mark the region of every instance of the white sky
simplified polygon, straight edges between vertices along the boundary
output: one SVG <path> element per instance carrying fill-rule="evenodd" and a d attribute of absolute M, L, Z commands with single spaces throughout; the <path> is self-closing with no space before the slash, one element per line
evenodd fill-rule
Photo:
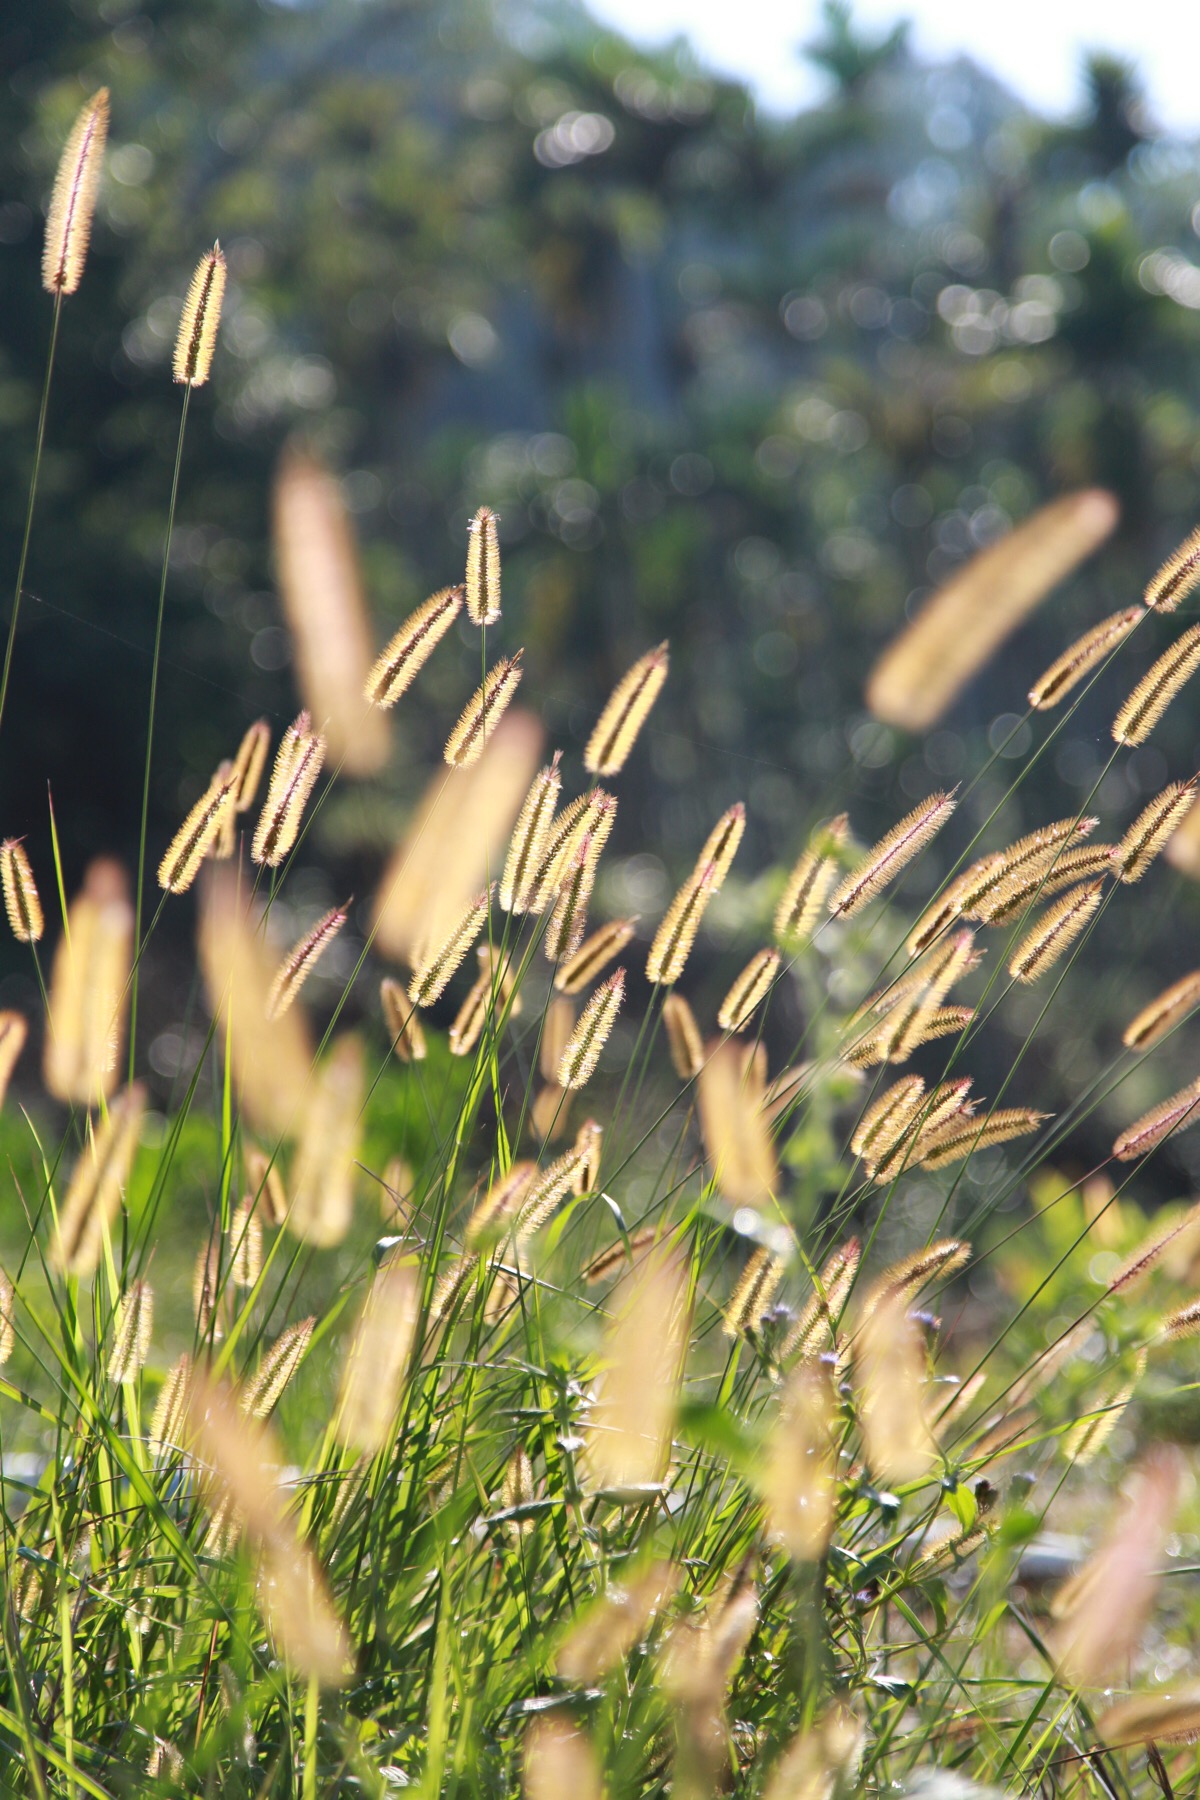
<path fill-rule="evenodd" d="M 1190 0 L 996 0 L 854 0 L 853 17 L 859 28 L 882 29 L 905 17 L 913 20 L 912 42 L 919 57 L 937 60 L 965 50 L 1043 112 L 1061 116 L 1075 111 L 1080 95 L 1079 70 L 1084 49 L 1100 48 L 1132 58 L 1138 65 L 1154 116 L 1168 128 L 1188 136 L 1200 135 L 1200 12 Z M 822 92 L 822 81 L 797 57 L 794 47 L 815 35 L 820 23 L 820 0 L 587 0 L 590 11 L 641 44 L 654 44 L 685 32 L 710 68 L 748 80 L 765 106 L 788 111 Z"/>

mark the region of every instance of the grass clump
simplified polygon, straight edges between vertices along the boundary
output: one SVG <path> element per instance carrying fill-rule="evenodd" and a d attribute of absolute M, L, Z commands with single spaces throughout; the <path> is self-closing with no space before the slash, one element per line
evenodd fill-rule
<path fill-rule="evenodd" d="M 543 763 L 540 724 L 515 704 L 521 649 L 487 663 L 501 620 L 500 535 L 487 505 L 471 521 L 461 585 L 439 589 L 371 664 L 337 491 L 305 462 L 331 536 L 348 619 L 324 596 L 319 649 L 335 662 L 348 632 L 370 737 L 464 609 L 479 643 L 460 658 L 465 711 L 372 907 L 300 918 L 291 885 L 355 745 L 344 679 L 334 739 L 313 699 L 281 736 L 257 824 L 249 822 L 271 735 L 257 720 L 196 801 L 159 867 L 163 897 L 143 930 L 146 842 L 134 880 L 97 865 L 61 916 L 48 993 L 41 985 L 42 901 L 20 839 L 4 840 L 5 902 L 45 997 L 44 1018 L 2 1015 L 5 1074 L 41 1028 L 46 1088 L 3 1125 L 11 1192 L 0 1300 L 3 1606 L 0 1783 L 12 1795 L 504 1795 L 814 1795 L 924 1791 L 1190 1792 L 1196 1776 L 1183 1566 L 1170 1563 L 1188 1527 L 1187 1448 L 1200 1434 L 1188 1366 L 1200 1248 L 1195 1209 L 1151 1223 L 1121 1180 L 1198 1115 L 1195 1081 L 1124 1128 L 1103 1168 L 1071 1181 L 1055 1167 L 1072 1130 L 1171 1041 L 1197 995 L 1182 983 L 1135 1026 L 1064 1117 L 1047 1119 L 1022 1066 L 1072 959 L 1185 818 L 1194 784 L 1174 783 L 1132 823 L 1115 819 L 1086 885 L 1044 907 L 1095 821 L 1085 810 L 999 849 L 980 781 L 926 798 L 866 852 L 844 812 L 808 822 L 738 924 L 742 941 L 707 993 L 705 933 L 746 830 L 746 808 L 726 809 L 660 919 L 605 918 L 607 844 L 669 663 L 661 643 L 630 668 L 586 742 Z M 163 908 L 195 882 L 199 896 L 198 1026 L 167 1095 L 149 1094 L 136 1028 L 139 975 Z M 189 397 L 209 372 L 224 263 L 202 258 L 181 337 L 184 392 L 160 590 L 158 649 Z M 1045 999 L 990 1102 L 963 1071 L 990 1017 L 1041 977 Z M 1081 551 L 1076 505 L 1018 540 L 1021 610 Z M 1139 612 L 1038 685 L 1031 715 L 1137 639 Z M 888 660 L 890 691 L 936 658 L 937 609 Z M 1109 522 L 1102 499 L 1084 496 L 1088 542 Z M 944 616 L 955 626 L 983 578 L 975 571 Z M 934 840 L 958 860 L 930 880 Z"/>

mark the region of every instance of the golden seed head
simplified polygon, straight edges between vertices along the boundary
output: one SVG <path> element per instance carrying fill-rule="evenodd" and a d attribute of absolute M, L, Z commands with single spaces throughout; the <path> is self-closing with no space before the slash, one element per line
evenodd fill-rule
<path fill-rule="evenodd" d="M 186 297 L 177 334 L 173 363 L 174 381 L 194 388 L 205 384 L 209 377 L 219 324 L 227 274 L 225 258 L 218 243 L 199 261 Z"/>
<path fill-rule="evenodd" d="M 235 809 L 239 813 L 246 811 L 251 807 L 258 793 L 270 745 L 270 729 L 266 718 L 259 718 L 247 728 L 233 760 L 234 794 Z"/>
<path fill-rule="evenodd" d="M 592 1145 L 584 1142 L 563 1153 L 529 1184 L 524 1194 L 516 1219 L 516 1230 L 519 1241 L 528 1240 L 552 1218 L 569 1194 L 574 1192 L 576 1179 L 582 1166 L 592 1159 Z"/>
<path fill-rule="evenodd" d="M 192 1372 L 191 1357 L 185 1353 L 179 1357 L 167 1374 L 157 1400 L 148 1435 L 149 1448 L 155 1457 L 181 1449 L 185 1423 L 188 1414 Z"/>
<path fill-rule="evenodd" d="M 1132 606 L 1111 615 L 1081 635 L 1043 674 L 1028 692 L 1029 703 L 1034 709 L 1047 710 L 1057 705 L 1100 660 L 1110 654 L 1144 616 L 1145 610 L 1142 606 Z"/>
<path fill-rule="evenodd" d="M 941 718 L 961 690 L 1047 593 L 1110 535 L 1120 517 L 1116 498 L 1103 490 L 1089 488 L 1050 502 L 960 567 L 888 647 L 871 672 L 867 686 L 867 703 L 876 718 L 909 731 L 923 732 Z"/>
<path fill-rule="evenodd" d="M 892 1084 L 867 1108 L 851 1135 L 850 1148 L 857 1155 L 865 1158 L 875 1158 L 885 1153 L 895 1144 L 919 1112 L 925 1093 L 925 1083 L 918 1075 L 907 1075 Z"/>
<path fill-rule="evenodd" d="M 713 892 L 713 866 L 710 862 L 697 874 L 693 874 L 678 891 L 659 926 L 651 945 L 647 960 L 646 979 L 653 984 L 671 987 L 680 978 L 693 945 L 705 910 Z"/>
<path fill-rule="evenodd" d="M 764 1247 L 758 1247 L 751 1256 L 734 1288 L 724 1311 L 722 1328 L 724 1335 L 732 1339 L 758 1329 L 770 1309 L 785 1271 L 785 1261 Z"/>
<path fill-rule="evenodd" d="M 356 1037 L 347 1033 L 337 1039 L 309 1087 L 292 1172 L 292 1204 L 287 1215 L 288 1228 L 305 1241 L 318 1247 L 331 1247 L 343 1241 L 353 1216 L 365 1082 L 363 1047 Z"/>
<path fill-rule="evenodd" d="M 780 1359 L 784 1364 L 798 1355 L 804 1361 L 814 1360 L 824 1349 L 832 1346 L 836 1328 L 850 1295 L 856 1277 L 862 1248 L 857 1238 L 851 1238 L 828 1258 L 814 1284 L 814 1290 L 781 1348 Z"/>
<path fill-rule="evenodd" d="M 499 904 L 504 911 L 526 911 L 535 890 L 550 836 L 561 787 L 560 765 L 561 753 L 556 751 L 551 763 L 536 776 L 522 806 L 510 843 L 499 888 Z"/>
<path fill-rule="evenodd" d="M 586 747 L 584 765 L 590 772 L 605 776 L 616 774 L 624 765 L 665 681 L 669 667 L 668 644 L 664 642 L 638 660 L 620 681 L 607 702 Z"/>
<path fill-rule="evenodd" d="M 43 1074 L 48 1091 L 59 1099 L 88 1106 L 109 1095 L 115 1086 L 128 1002 L 134 918 L 126 876 L 117 863 L 100 858 L 87 869 L 83 890 L 69 905 L 67 929 L 55 948 L 50 985 L 48 1027 L 44 1046 Z"/>
<path fill-rule="evenodd" d="M 669 992 L 663 1000 L 663 1018 L 667 1033 L 669 1050 L 673 1067 L 681 1080 L 690 1081 L 698 1075 L 704 1060 L 704 1048 L 702 1036 L 693 1012 L 687 1001 L 675 992 Z"/>
<path fill-rule="evenodd" d="M 449 766 L 459 768 L 471 766 L 479 759 L 487 742 L 513 697 L 522 677 L 521 658 L 523 652 L 519 650 L 510 658 L 503 658 L 493 666 L 461 715 L 445 746 L 444 759 Z"/>
<path fill-rule="evenodd" d="M 401 983 L 393 978 L 385 976 L 381 982 L 380 994 L 385 1027 L 394 1053 L 401 1062 L 422 1061 L 426 1056 L 426 1043 L 423 1028 L 414 1003 L 409 1000 Z"/>
<path fill-rule="evenodd" d="M 246 1195 L 232 1214 L 228 1230 L 229 1276 L 235 1286 L 245 1290 L 252 1289 L 258 1281 L 262 1266 L 263 1225 L 252 1195 Z"/>
<path fill-rule="evenodd" d="M 28 1033 L 27 1020 L 20 1014 L 11 1010 L 1 1010 L 0 1015 L 0 1107 L 3 1102 L 13 1070 L 26 1041 Z"/>
<path fill-rule="evenodd" d="M 774 919 L 774 935 L 778 943 L 801 943 L 809 938 L 822 915 L 837 869 L 837 854 L 845 844 L 849 834 L 849 815 L 841 814 L 818 828 L 793 868 L 777 907 Z"/>
<path fill-rule="evenodd" d="M 331 909 L 294 945 L 279 965 L 267 998 L 265 1014 L 268 1021 L 277 1018 L 291 1006 L 314 967 L 347 921 L 349 901 L 346 906 Z"/>
<path fill-rule="evenodd" d="M 462 587 L 447 587 L 436 592 L 406 618 L 374 663 L 367 678 L 364 693 L 369 703 L 384 709 L 394 706 L 457 618 L 463 603 L 464 594 Z"/>
<path fill-rule="evenodd" d="M 33 943 L 40 940 L 44 932 L 44 918 L 41 904 L 29 859 L 21 840 L 8 839 L 0 843 L 0 870 L 5 908 L 13 934 L 19 942 Z"/>
<path fill-rule="evenodd" d="M 1143 744 L 1172 701 L 1200 665 L 1200 624 L 1190 627 L 1157 659 L 1133 690 L 1116 715 L 1112 728 L 1113 739 L 1119 744 L 1134 746 Z"/>
<path fill-rule="evenodd" d="M 1192 972 L 1169 986 L 1137 1013 L 1123 1033 L 1122 1042 L 1129 1049 L 1144 1051 L 1160 1041 L 1174 1026 L 1200 1003 L 1200 970 Z"/>
<path fill-rule="evenodd" d="M 982 1119 L 971 1119 L 964 1123 L 954 1121 L 935 1132 L 929 1139 L 919 1138 L 914 1151 L 914 1159 L 925 1169 L 939 1169 L 971 1156 L 974 1152 L 1037 1131 L 1050 1116 L 1027 1108 L 997 1109 Z"/>
<path fill-rule="evenodd" d="M 542 940 L 543 954 L 554 964 L 569 962 L 581 945 L 587 922 L 587 912 L 594 883 L 601 841 L 587 831 L 578 841 L 570 866 L 559 890 L 550 921 Z"/>
<path fill-rule="evenodd" d="M 624 949 L 635 935 L 638 920 L 633 917 L 613 921 L 600 927 L 590 935 L 570 959 L 559 967 L 554 978 L 555 989 L 565 995 L 574 995 L 590 984 L 610 961 Z"/>
<path fill-rule="evenodd" d="M 343 1372 L 336 1428 L 338 1440 L 364 1455 L 374 1456 L 386 1443 L 401 1396 L 419 1316 L 420 1300 L 415 1272 L 404 1263 L 388 1262 L 376 1274 L 351 1340 Z"/>
<path fill-rule="evenodd" d="M 1138 815 L 1118 844 L 1114 858 L 1114 873 L 1121 882 L 1129 884 L 1139 881 L 1191 809 L 1196 799 L 1196 777 L 1186 782 L 1170 784 Z"/>
<path fill-rule="evenodd" d="M 490 1009 L 492 998 L 492 985 L 489 974 L 481 974 L 472 985 L 449 1029 L 448 1042 L 450 1053 L 456 1056 L 465 1056 L 471 1053 L 480 1037 Z"/>
<path fill-rule="evenodd" d="M 308 1349 L 316 1324 L 315 1316 L 311 1316 L 284 1329 L 264 1356 L 257 1371 L 243 1383 L 239 1404 L 248 1417 L 264 1419 L 270 1415 L 297 1371 Z"/>
<path fill-rule="evenodd" d="M 499 516 L 487 506 L 481 506 L 469 523 L 465 587 L 468 616 L 474 624 L 482 627 L 496 622 L 501 617 L 501 571 L 498 532 Z"/>
<path fill-rule="evenodd" d="M 872 1285 L 863 1303 L 866 1312 L 887 1301 L 897 1299 L 909 1304 L 930 1281 L 939 1278 L 947 1278 L 964 1267 L 971 1255 L 971 1245 L 961 1240 L 951 1238 L 938 1241 L 890 1265 Z"/>
<path fill-rule="evenodd" d="M 77 116 L 59 161 L 48 215 L 43 254 L 42 277 L 45 291 L 68 296 L 77 290 L 82 276 L 98 193 L 98 187 L 109 123 L 109 91 L 103 87 L 84 105 Z"/>
<path fill-rule="evenodd" d="M 192 884 L 203 862 L 217 843 L 228 813 L 234 811 L 234 782 L 231 776 L 216 777 L 192 808 L 161 861 L 158 872 L 158 884 L 167 892 L 178 894 L 187 890 Z"/>
<path fill-rule="evenodd" d="M 1174 611 L 1183 599 L 1200 584 L 1200 527 L 1197 527 L 1165 561 L 1148 584 L 1144 596 L 1146 605 L 1161 612 Z"/>
<path fill-rule="evenodd" d="M 747 1053 L 744 1045 L 725 1039 L 710 1043 L 698 1079 L 697 1091 L 702 1135 L 715 1187 L 734 1206 L 764 1206 L 776 1195 L 779 1185 L 778 1168 L 768 1120 L 763 1110 L 765 1061 Z"/>
<path fill-rule="evenodd" d="M 95 1272 L 100 1260 L 105 1235 L 115 1222 L 138 1145 L 146 1095 L 141 1084 L 134 1084 L 113 1101 L 104 1118 L 94 1122 L 74 1167 L 59 1214 L 53 1257 L 54 1265 L 67 1275 L 84 1278 Z"/>
<path fill-rule="evenodd" d="M 877 1476 L 889 1482 L 910 1482 L 928 1477 L 936 1465 L 937 1451 L 930 1427 L 926 1401 L 926 1355 L 919 1328 L 909 1315 L 908 1293 L 895 1290 L 882 1296 L 864 1315 L 855 1340 L 854 1358 L 859 1417 L 868 1464 Z"/>
<path fill-rule="evenodd" d="M 582 1088 L 593 1074 L 604 1046 L 611 1032 L 624 998 L 625 971 L 620 967 L 598 987 L 589 1000 L 563 1051 L 557 1074 L 558 1083 L 565 1089 L 572 1090 Z"/>
<path fill-rule="evenodd" d="M 722 886 L 744 835 L 746 815 L 744 803 L 738 802 L 729 808 L 716 823 L 705 842 L 697 859 L 692 879 L 698 882 L 706 870 L 710 871 L 709 882 L 710 893 L 718 892 Z"/>
<path fill-rule="evenodd" d="M 149 1350 L 153 1324 L 154 1294 L 148 1281 L 140 1278 L 134 1281 L 118 1302 L 113 1321 L 113 1342 L 107 1369 L 109 1381 L 118 1384 L 135 1379 L 145 1363 Z"/>
<path fill-rule="evenodd" d="M 951 816 L 956 803 L 952 794 L 939 792 L 917 806 L 894 827 L 869 851 L 860 866 L 843 880 L 830 899 L 830 914 L 835 917 L 850 916 L 858 911 L 885 888 L 929 843 Z"/>
<path fill-rule="evenodd" d="M 511 1164 L 507 1172 L 492 1184 L 483 1198 L 474 1208 L 465 1225 L 463 1242 L 470 1249 L 474 1249 L 503 1235 L 522 1206 L 537 1172 L 536 1165 L 529 1161 L 518 1161 Z"/>
<path fill-rule="evenodd" d="M 1130 1161 L 1148 1153 L 1174 1132 L 1188 1128 L 1200 1121 L 1200 1079 L 1197 1079 L 1143 1115 L 1115 1140 L 1112 1153 L 1118 1161 Z"/>
<path fill-rule="evenodd" d="M 1103 881 L 1096 881 L 1071 890 L 1053 905 L 1019 942 L 1009 962 L 1009 972 L 1017 982 L 1030 983 L 1038 979 L 1054 965 L 1079 935 L 1098 909 L 1103 891 Z"/>
<path fill-rule="evenodd" d="M 284 734 L 275 759 L 265 801 L 254 835 L 251 854 L 253 862 L 278 868 L 296 842 L 303 813 L 324 763 L 326 748 L 325 737 L 312 731 L 308 713 L 303 710 Z"/>
<path fill-rule="evenodd" d="M 717 1015 L 718 1026 L 724 1031 L 739 1032 L 747 1026 L 773 986 L 781 964 L 780 952 L 773 949 L 762 949 L 750 960 L 727 992 Z"/>
<path fill-rule="evenodd" d="M 442 942 L 420 956 L 408 989 L 409 1000 L 416 1006 L 426 1007 L 432 1005 L 442 994 L 474 943 L 483 927 L 487 917 L 493 891 L 490 885 L 470 904 Z"/>

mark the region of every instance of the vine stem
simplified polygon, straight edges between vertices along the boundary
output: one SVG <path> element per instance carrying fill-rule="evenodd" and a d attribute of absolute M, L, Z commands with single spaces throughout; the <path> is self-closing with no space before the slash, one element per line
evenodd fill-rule
<path fill-rule="evenodd" d="M 141 941 L 145 870 L 145 858 L 158 679 L 167 583 L 191 387 L 189 382 L 184 388 L 162 560 L 152 661 L 137 868 L 134 942 L 137 950 L 130 1005 L 129 1048 L 129 1081 L 134 1078 L 140 964 L 144 947 Z"/>
<path fill-rule="evenodd" d="M 58 288 L 55 293 L 52 327 L 38 420 L 33 467 L 27 504 L 21 549 L 0 686 L 0 727 L 3 720 L 28 556 L 43 449 L 49 399 L 59 331 L 63 292 Z"/>

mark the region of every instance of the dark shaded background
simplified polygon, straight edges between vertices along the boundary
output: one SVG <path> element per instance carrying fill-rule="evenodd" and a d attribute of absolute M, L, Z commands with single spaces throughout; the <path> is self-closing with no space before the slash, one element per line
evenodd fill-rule
<path fill-rule="evenodd" d="M 911 59 L 902 28 L 880 42 L 835 6 L 810 53 L 828 72 L 828 100 L 786 124 L 760 120 L 745 90 L 697 71 L 686 53 L 639 54 L 572 5 L 394 4 L 249 5 L 248 0 L 40 0 L 0 25 L 0 568 L 15 570 L 51 306 L 38 285 L 42 211 L 61 145 L 81 100 L 103 82 L 113 90 L 113 133 L 99 221 L 82 291 L 66 303 L 37 522 L 0 767 L 2 821 L 48 866 L 46 780 L 53 786 L 71 886 L 94 852 L 135 852 L 154 601 L 179 402 L 168 367 L 180 299 L 198 253 L 219 235 L 232 274 L 214 379 L 192 408 L 168 609 L 150 844 L 162 845 L 212 766 L 260 711 L 282 726 L 296 706 L 265 536 L 270 475 L 283 440 L 298 430 L 342 473 L 362 538 L 379 635 L 461 568 L 466 517 L 484 499 L 504 518 L 507 643 L 526 645 L 526 682 L 555 742 L 578 749 L 614 677 L 651 642 L 670 637 L 674 665 L 613 843 L 630 893 L 650 913 L 721 807 L 743 797 L 751 810 L 745 869 L 793 855 L 811 822 L 846 804 L 867 838 L 925 793 L 974 771 L 1021 715 L 1029 681 L 1083 625 L 1137 596 L 1148 573 L 1197 520 L 1200 285 L 1198 147 L 1159 137 L 1131 71 L 1098 55 L 1081 73 L 1078 120 L 1050 126 L 967 60 L 933 69 Z M 1124 522 L 1114 545 L 1054 597 L 923 744 L 869 724 L 860 698 L 868 661 L 932 584 L 1045 497 L 1096 482 L 1119 494 Z M 1192 891 L 1163 868 L 1139 911 L 1104 923 L 1054 1032 L 1026 1058 L 1021 1096 L 1056 1106 L 1107 1061 L 1122 1019 L 1163 982 L 1199 962 Z M 450 698 L 433 663 L 421 705 L 402 708 L 389 778 L 338 791 L 313 846 L 334 890 L 366 892 L 441 744 Z M 1045 755 L 998 823 L 1008 832 L 1076 808 L 1099 773 L 1129 664 Z M 1195 766 L 1194 708 L 1185 699 L 1153 741 L 1106 779 L 1095 807 L 1116 830 L 1150 791 Z M 1004 761 L 971 795 L 970 824 L 999 802 L 1018 764 Z M 160 973 L 192 927 L 182 902 L 155 943 Z"/>

